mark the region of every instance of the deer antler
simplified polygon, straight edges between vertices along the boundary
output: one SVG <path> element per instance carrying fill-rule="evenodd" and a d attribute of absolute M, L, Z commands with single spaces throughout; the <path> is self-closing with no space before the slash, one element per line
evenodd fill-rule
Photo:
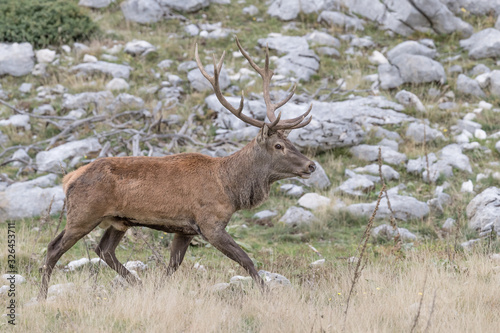
<path fill-rule="evenodd" d="M 258 127 L 268 126 L 270 130 L 276 130 L 295 129 L 303 127 L 310 123 L 313 117 L 309 117 L 305 122 L 304 120 L 309 114 L 312 109 L 312 104 L 306 112 L 300 116 L 295 118 L 285 120 L 281 120 L 281 112 L 276 116 L 275 111 L 284 105 L 293 97 L 296 87 L 295 83 L 290 94 L 284 99 L 276 104 L 272 103 L 269 89 L 272 77 L 274 73 L 269 67 L 269 51 L 266 45 L 266 55 L 264 68 L 259 67 L 251 58 L 249 54 L 243 49 L 237 37 L 236 42 L 240 51 L 257 73 L 259 73 L 263 80 L 263 94 L 267 112 L 267 117 L 271 123 L 266 123 L 247 116 L 242 113 L 244 100 L 243 93 L 241 98 L 239 108 L 235 109 L 225 98 L 220 90 L 219 77 L 225 55 L 224 51 L 218 64 L 216 64 L 215 56 L 213 57 L 214 65 L 214 76 L 210 76 L 203 67 L 199 57 L 197 43 L 195 49 L 195 57 L 199 68 L 204 77 L 212 84 L 216 95 L 221 104 L 241 120 L 251 125 Z"/>

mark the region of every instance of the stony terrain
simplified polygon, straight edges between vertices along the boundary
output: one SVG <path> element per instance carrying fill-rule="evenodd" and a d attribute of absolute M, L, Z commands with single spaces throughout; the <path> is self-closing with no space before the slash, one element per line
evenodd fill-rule
<path fill-rule="evenodd" d="M 238 105 L 242 89 L 246 97 L 244 113 L 263 121 L 266 115 L 259 76 L 251 70 L 234 43 L 235 34 L 257 63 L 263 63 L 265 46 L 269 48 L 274 71 L 273 97 L 280 100 L 297 81 L 297 93 L 284 108 L 283 118 L 297 117 L 312 103 L 312 123 L 288 136 L 296 146 L 319 163 L 318 170 L 310 180 L 290 179 L 274 185 L 270 200 L 258 209 L 236 213 L 228 229 L 257 262 L 266 260 L 262 273 L 271 284 L 308 286 L 315 277 L 293 279 L 297 270 L 326 269 L 318 278 L 324 283 L 334 274 L 336 265 L 343 267 L 344 280 L 336 288 L 345 294 L 350 272 L 348 267 L 367 221 L 374 211 L 383 184 L 388 185 L 377 212 L 369 247 L 372 260 L 389 255 L 408 259 L 413 270 L 420 254 L 432 262 L 441 260 L 461 274 L 463 262 L 476 259 L 491 270 L 491 283 L 500 279 L 498 261 L 500 223 L 500 0 L 404 0 L 396 2 L 387 0 L 278 0 L 263 2 L 244 0 L 79 0 L 103 31 L 101 36 L 91 41 L 36 50 L 29 44 L 0 44 L 0 221 L 15 220 L 24 225 L 22 234 L 37 245 L 23 245 L 29 269 L 22 272 L 35 287 L 39 277 L 32 265 L 39 265 L 63 207 L 62 174 L 105 156 L 162 156 L 182 152 L 199 152 L 212 156 L 227 156 L 242 147 L 257 134 L 257 129 L 244 124 L 221 106 L 194 62 L 194 47 L 197 42 L 202 60 L 207 65 L 227 51 L 220 85 L 231 103 Z M 141 276 L 148 266 L 138 260 L 157 266 L 158 251 L 166 255 L 170 236 L 142 230 L 140 236 L 129 232 L 123 251 L 129 256 L 131 268 Z M 100 260 L 88 257 L 84 243 L 59 262 L 71 281 L 71 272 L 98 265 Z M 204 240 L 196 239 L 188 265 L 205 272 L 201 259 L 206 256 Z M 230 281 L 213 281 L 210 290 L 234 290 L 234 286 L 249 284 L 246 277 L 230 274 Z M 276 252 L 291 265 L 269 263 L 266 258 Z M 61 291 L 51 291 L 55 300 L 73 285 L 60 284 Z M 100 230 L 86 237 L 90 246 L 98 241 Z M 320 257 L 307 247 L 308 242 L 321 251 Z M 393 238 L 402 240 L 395 256 Z M 294 253 L 305 267 L 293 264 Z M 364 331 L 362 326 L 349 326 L 352 331 Z M 142 249 L 134 254 L 135 244 L 140 242 Z M 500 310 L 498 300 L 490 310 Z M 483 329 L 493 328 L 493 318 Z M 383 165 L 378 169 L 379 149 Z M 403 329 L 411 328 L 411 319 Z M 215 270 L 217 265 L 206 259 Z"/>

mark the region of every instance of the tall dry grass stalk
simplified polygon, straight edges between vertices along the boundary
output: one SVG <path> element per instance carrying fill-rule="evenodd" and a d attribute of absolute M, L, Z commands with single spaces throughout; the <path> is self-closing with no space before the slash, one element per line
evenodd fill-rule
<path fill-rule="evenodd" d="M 386 188 L 385 188 L 384 193 L 385 197 L 387 201 L 388 208 L 391 213 L 390 218 L 390 223 L 393 229 L 394 235 L 394 244 L 395 242 L 394 252 L 398 252 L 401 250 L 402 242 L 400 236 L 398 227 L 395 220 L 395 214 L 393 210 L 391 205 L 389 196 Z M 381 182 L 382 186 L 386 187 L 385 179 L 384 179 L 382 171 L 382 165 L 383 165 L 381 153 L 381 147 L 379 147 L 378 157 L 379 175 Z"/>
<path fill-rule="evenodd" d="M 361 243 L 358 247 L 358 255 L 356 265 L 353 276 L 350 289 L 347 298 L 345 307 L 343 323 L 343 327 L 342 331 L 346 331 L 346 325 L 348 313 L 349 308 L 352 295 L 355 287 L 360 277 L 362 272 L 366 265 L 367 259 L 365 259 L 365 254 L 368 241 L 370 237 L 374 219 L 378 210 L 383 194 L 386 188 L 384 183 L 379 194 L 377 202 L 374 210 L 370 218 L 363 234 Z M 380 156 L 380 147 L 379 149 L 379 158 Z"/>

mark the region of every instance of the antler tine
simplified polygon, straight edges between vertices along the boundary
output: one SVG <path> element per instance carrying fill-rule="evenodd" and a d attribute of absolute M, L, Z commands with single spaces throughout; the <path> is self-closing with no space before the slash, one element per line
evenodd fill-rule
<path fill-rule="evenodd" d="M 281 107 L 285 104 L 292 98 L 295 93 L 297 85 L 297 83 L 294 83 L 294 85 L 290 94 L 284 99 L 278 103 L 276 105 L 276 109 L 280 108 Z"/>
<path fill-rule="evenodd" d="M 198 50 L 198 46 L 196 42 L 195 47 L 195 59 L 197 63 L 199 69 L 203 76 L 213 85 L 214 85 L 214 77 L 210 76 L 206 71 L 199 57 Z"/>
<path fill-rule="evenodd" d="M 306 120 L 304 123 L 303 120 L 308 116 L 312 109 L 312 103 L 309 108 L 305 113 L 298 117 L 281 121 L 281 123 L 277 124 L 273 129 L 277 130 L 288 129 L 294 129 L 303 127 L 310 123 L 311 119 L 312 121 L 312 116 Z"/>
<path fill-rule="evenodd" d="M 304 127 L 310 123 L 312 119 L 312 116 L 310 116 L 307 120 L 291 128 L 287 128 L 290 129 L 296 129 Z"/>
<path fill-rule="evenodd" d="M 269 50 L 266 45 L 266 54 L 265 65 L 264 69 L 260 67 L 253 61 L 248 53 L 244 50 L 236 36 L 236 42 L 240 51 L 250 64 L 261 76 L 263 80 L 263 93 L 267 111 L 267 116 L 270 121 L 273 122 L 276 120 L 275 112 L 277 108 L 271 101 L 269 91 L 269 87 L 271 79 L 275 72 L 269 69 Z"/>
<path fill-rule="evenodd" d="M 269 129 L 274 129 L 279 122 L 281 117 L 281 112 L 280 112 L 275 120 L 271 123 L 267 125 Z"/>
<path fill-rule="evenodd" d="M 244 105 L 244 100 L 243 91 L 238 109 L 236 109 L 226 100 L 221 91 L 219 84 L 219 76 L 222 66 L 225 55 L 225 52 L 224 52 L 218 64 L 216 64 L 215 54 L 213 57 L 214 63 L 214 76 L 210 76 L 203 66 L 199 57 L 197 43 L 195 49 L 195 58 L 199 69 L 204 77 L 210 82 L 213 87 L 215 94 L 221 104 L 232 113 L 241 120 L 249 124 L 260 128 L 264 126 L 265 122 L 249 117 L 242 113 Z"/>
<path fill-rule="evenodd" d="M 247 60 L 254 69 L 262 76 L 262 73 L 263 69 L 258 66 L 251 58 L 249 54 L 245 51 L 241 45 L 237 36 L 236 37 L 236 42 L 239 49 L 242 54 Z"/>

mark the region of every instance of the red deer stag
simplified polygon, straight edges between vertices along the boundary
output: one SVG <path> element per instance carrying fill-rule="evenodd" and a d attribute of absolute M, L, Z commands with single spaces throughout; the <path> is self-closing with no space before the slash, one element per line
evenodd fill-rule
<path fill-rule="evenodd" d="M 196 61 L 201 72 L 212 85 L 220 103 L 241 120 L 260 129 L 257 137 L 239 151 L 227 157 L 215 158 L 195 153 L 184 153 L 161 157 L 115 157 L 101 158 L 70 173 L 63 178 L 63 186 L 67 202 L 67 223 L 64 230 L 49 243 L 43 273 L 39 299 L 45 299 L 51 274 L 58 259 L 79 240 L 99 225 L 107 229 L 95 250 L 99 257 L 131 284 L 141 282 L 117 260 L 115 249 L 129 227 L 142 226 L 175 234 L 172 243 L 168 274 L 174 273 L 181 263 L 192 238 L 198 234 L 231 259 L 240 264 L 260 287 L 264 288 L 264 283 L 247 254 L 242 250 L 224 229 L 235 211 L 256 207 L 268 197 L 271 184 L 277 180 L 297 176 L 307 179 L 315 169 L 315 164 L 297 150 L 287 138 L 288 131 L 306 126 L 312 118 L 305 119 L 312 107 L 302 115 L 294 119 L 280 120 L 281 113 L 276 117 L 275 111 L 289 101 L 295 90 L 295 85 L 290 95 L 278 103 L 272 103 L 269 90 L 273 72 L 269 67 L 269 56 L 266 48 L 265 68 L 261 68 L 254 62 L 236 39 L 237 44 L 242 54 L 263 78 L 263 92 L 269 123 L 249 117 L 242 113 L 244 99 L 242 95 L 239 107 L 235 108 L 227 101 L 220 90 L 219 77 L 225 52 L 217 65 L 214 58 L 214 75 L 210 77 L 201 63 L 196 45 Z"/>

